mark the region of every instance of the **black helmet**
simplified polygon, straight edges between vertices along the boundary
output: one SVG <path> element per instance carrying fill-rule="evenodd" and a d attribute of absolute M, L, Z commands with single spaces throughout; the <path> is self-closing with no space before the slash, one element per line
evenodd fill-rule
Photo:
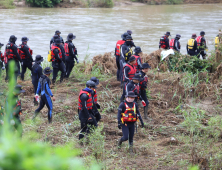
<path fill-rule="evenodd" d="M 26 90 L 22 90 L 22 86 L 20 85 L 16 85 L 14 89 L 14 92 L 17 94 L 24 93 L 25 91 Z"/>
<path fill-rule="evenodd" d="M 46 67 L 43 72 L 43 73 L 48 75 L 48 74 L 52 73 L 53 70 L 49 67 Z"/>
<path fill-rule="evenodd" d="M 96 88 L 96 85 L 94 81 L 90 80 L 86 82 L 86 87 L 91 87 Z"/>
<path fill-rule="evenodd" d="M 130 35 L 127 33 L 125 33 L 121 35 L 122 40 L 126 40 L 126 36 Z"/>
<path fill-rule="evenodd" d="M 90 80 L 94 82 L 96 86 L 99 84 L 99 79 L 98 79 L 95 77 L 91 77 L 91 79 Z"/>
<path fill-rule="evenodd" d="M 166 32 L 166 34 L 164 35 L 171 36 L 170 33 L 171 32 Z"/>
<path fill-rule="evenodd" d="M 179 38 L 180 40 L 181 36 L 180 34 L 176 34 L 176 38 Z"/>
<path fill-rule="evenodd" d="M 75 34 L 74 36 L 73 33 L 69 33 L 67 37 L 67 40 L 72 40 L 76 38 Z"/>
<path fill-rule="evenodd" d="M 138 53 L 142 52 L 140 47 L 138 46 L 136 46 L 134 50 L 134 52 L 138 54 Z"/>
<path fill-rule="evenodd" d="M 206 32 L 202 31 L 201 30 L 200 35 L 205 35 L 205 33 Z"/>
<path fill-rule="evenodd" d="M 18 38 L 13 35 L 11 35 L 9 41 L 11 42 L 15 42 L 17 39 Z"/>
<path fill-rule="evenodd" d="M 30 40 L 26 37 L 22 37 L 21 41 L 24 42 L 28 41 Z"/>
<path fill-rule="evenodd" d="M 58 29 L 57 31 L 56 29 L 55 34 L 61 34 L 61 33 Z"/>
<path fill-rule="evenodd" d="M 35 63 L 36 62 L 42 62 L 43 61 L 43 57 L 40 55 L 36 55 Z"/>
<path fill-rule="evenodd" d="M 127 33 L 130 35 L 134 33 L 130 30 L 127 30 Z"/>
<path fill-rule="evenodd" d="M 126 40 L 133 40 L 131 35 L 127 35 L 125 39 Z"/>
<path fill-rule="evenodd" d="M 142 75 L 138 73 L 136 73 L 132 79 L 133 80 L 137 80 L 141 81 L 142 77 L 141 78 Z"/>
<path fill-rule="evenodd" d="M 136 60 L 137 59 L 133 56 L 132 55 L 129 59 L 129 62 Z"/>
<path fill-rule="evenodd" d="M 130 91 L 124 96 L 127 97 L 137 97 L 137 95 L 134 95 L 136 94 L 132 91 Z"/>
<path fill-rule="evenodd" d="M 142 69 L 151 68 L 149 64 L 147 63 L 143 63 L 142 65 Z"/>

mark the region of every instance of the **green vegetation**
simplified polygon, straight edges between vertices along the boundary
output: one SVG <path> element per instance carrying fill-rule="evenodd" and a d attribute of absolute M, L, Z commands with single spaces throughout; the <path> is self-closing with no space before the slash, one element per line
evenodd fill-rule
<path fill-rule="evenodd" d="M 26 0 L 27 3 L 34 7 L 52 7 L 57 4 L 61 2 L 61 0 Z"/>
<path fill-rule="evenodd" d="M 14 8 L 15 7 L 13 3 L 15 1 L 13 0 L 0 0 L 0 6 L 4 6 L 2 7 L 9 9 L 10 8 Z"/>
<path fill-rule="evenodd" d="M 183 0 L 167 0 L 166 3 L 169 4 L 182 4 L 183 2 Z"/>

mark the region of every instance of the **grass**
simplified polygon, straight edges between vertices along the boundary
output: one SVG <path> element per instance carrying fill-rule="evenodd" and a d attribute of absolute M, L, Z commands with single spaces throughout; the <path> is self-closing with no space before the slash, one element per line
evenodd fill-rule
<path fill-rule="evenodd" d="M 15 1 L 13 0 L 0 0 L 0 6 L 2 6 L 7 9 L 11 9 L 15 7 L 13 3 Z"/>

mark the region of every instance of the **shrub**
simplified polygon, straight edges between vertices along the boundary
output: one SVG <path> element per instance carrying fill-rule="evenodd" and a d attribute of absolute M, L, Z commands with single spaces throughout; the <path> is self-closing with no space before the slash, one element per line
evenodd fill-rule
<path fill-rule="evenodd" d="M 26 0 L 26 2 L 32 6 L 37 7 L 52 7 L 57 4 L 61 2 L 61 0 Z"/>

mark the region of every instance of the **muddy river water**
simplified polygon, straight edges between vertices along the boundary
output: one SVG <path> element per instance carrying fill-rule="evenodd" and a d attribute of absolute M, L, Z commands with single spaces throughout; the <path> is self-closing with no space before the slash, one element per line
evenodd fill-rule
<path fill-rule="evenodd" d="M 174 5 L 150 6 L 146 5 L 140 6 L 129 6 L 115 7 L 110 9 L 96 8 L 85 9 L 75 8 L 66 9 L 66 8 L 53 9 L 39 8 L 29 8 L 3 9 L 0 10 L 0 42 L 6 44 L 10 35 L 14 34 L 18 37 L 17 46 L 23 36 L 27 36 L 30 40 L 28 44 L 33 49 L 34 55 L 40 54 L 45 57 L 47 56 L 47 52 L 49 49 L 49 43 L 51 38 L 54 34 L 55 30 L 59 29 L 64 40 L 66 39 L 68 33 L 72 32 L 76 35 L 76 39 L 73 41 L 78 50 L 80 60 L 84 59 L 87 54 L 90 58 L 97 54 L 102 54 L 106 52 L 110 52 L 114 50 L 116 41 L 120 39 L 120 35 L 130 28 L 133 32 L 133 38 L 136 45 L 142 47 L 142 49 L 146 54 L 158 49 L 159 38 L 167 31 L 171 32 L 171 38 L 174 38 L 177 33 L 181 34 L 182 53 L 186 53 L 186 44 L 192 33 L 199 35 L 199 31 L 205 30 L 209 50 L 213 50 L 214 37 L 218 34 L 218 29 L 222 29 L 222 4 L 209 4 L 207 5 Z"/>

